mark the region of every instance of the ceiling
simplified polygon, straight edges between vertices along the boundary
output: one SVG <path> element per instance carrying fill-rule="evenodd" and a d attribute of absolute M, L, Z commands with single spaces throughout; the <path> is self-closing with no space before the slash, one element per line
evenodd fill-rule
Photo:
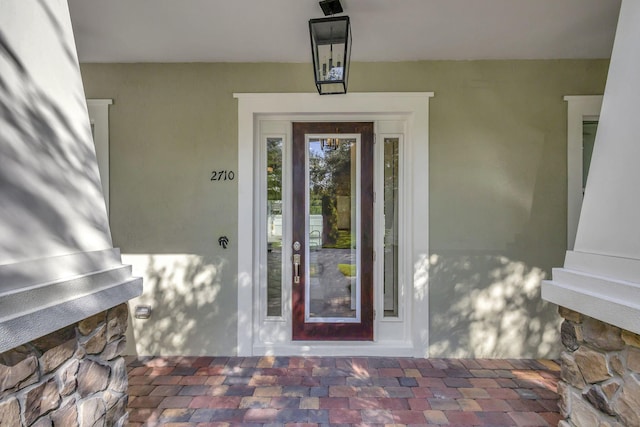
<path fill-rule="evenodd" d="M 352 61 L 363 61 L 600 58 L 610 58 L 621 0 L 342 0 L 345 14 L 350 16 L 353 36 Z M 317 0 L 68 0 L 80 62 L 311 62 L 308 19 L 324 17 Z"/>

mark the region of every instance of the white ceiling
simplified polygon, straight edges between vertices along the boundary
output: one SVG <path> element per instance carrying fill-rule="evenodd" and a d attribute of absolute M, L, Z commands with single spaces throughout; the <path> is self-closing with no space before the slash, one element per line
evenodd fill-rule
<path fill-rule="evenodd" d="M 352 61 L 358 61 L 595 58 L 610 57 L 621 0 L 342 0 L 345 14 L 350 16 L 353 36 Z M 68 0 L 80 62 L 311 62 L 308 28 L 308 19 L 324 17 L 317 0 Z"/>

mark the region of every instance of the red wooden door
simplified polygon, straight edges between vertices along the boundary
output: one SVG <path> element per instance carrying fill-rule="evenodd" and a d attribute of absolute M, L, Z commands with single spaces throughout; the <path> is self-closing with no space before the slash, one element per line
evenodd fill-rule
<path fill-rule="evenodd" d="M 292 305 L 293 309 L 292 336 L 294 340 L 373 340 L 373 145 L 373 123 L 293 123 L 293 208 Z"/>

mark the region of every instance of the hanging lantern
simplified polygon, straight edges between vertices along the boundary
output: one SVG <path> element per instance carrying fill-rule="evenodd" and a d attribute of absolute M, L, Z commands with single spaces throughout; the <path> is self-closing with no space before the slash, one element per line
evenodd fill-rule
<path fill-rule="evenodd" d="M 316 87 L 320 95 L 331 94 L 345 94 L 347 90 L 347 84 L 351 47 L 351 33 L 349 16 L 333 17 L 312 19 L 309 22 L 312 53 Z"/>

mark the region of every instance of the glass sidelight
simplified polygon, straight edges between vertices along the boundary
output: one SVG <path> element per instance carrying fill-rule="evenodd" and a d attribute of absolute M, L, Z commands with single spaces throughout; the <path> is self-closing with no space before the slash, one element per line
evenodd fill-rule
<path fill-rule="evenodd" d="M 282 316 L 282 250 L 283 228 L 283 137 L 266 138 L 266 187 L 267 201 L 266 205 L 267 233 L 267 270 L 266 274 L 267 280 L 267 316 Z"/>
<path fill-rule="evenodd" d="M 400 175 L 399 171 L 400 141 L 399 137 L 384 137 L 383 142 L 383 203 L 384 225 L 383 248 L 384 252 L 383 267 L 383 304 L 385 317 L 399 317 L 399 267 L 398 263 L 399 257 L 399 201 Z"/>

